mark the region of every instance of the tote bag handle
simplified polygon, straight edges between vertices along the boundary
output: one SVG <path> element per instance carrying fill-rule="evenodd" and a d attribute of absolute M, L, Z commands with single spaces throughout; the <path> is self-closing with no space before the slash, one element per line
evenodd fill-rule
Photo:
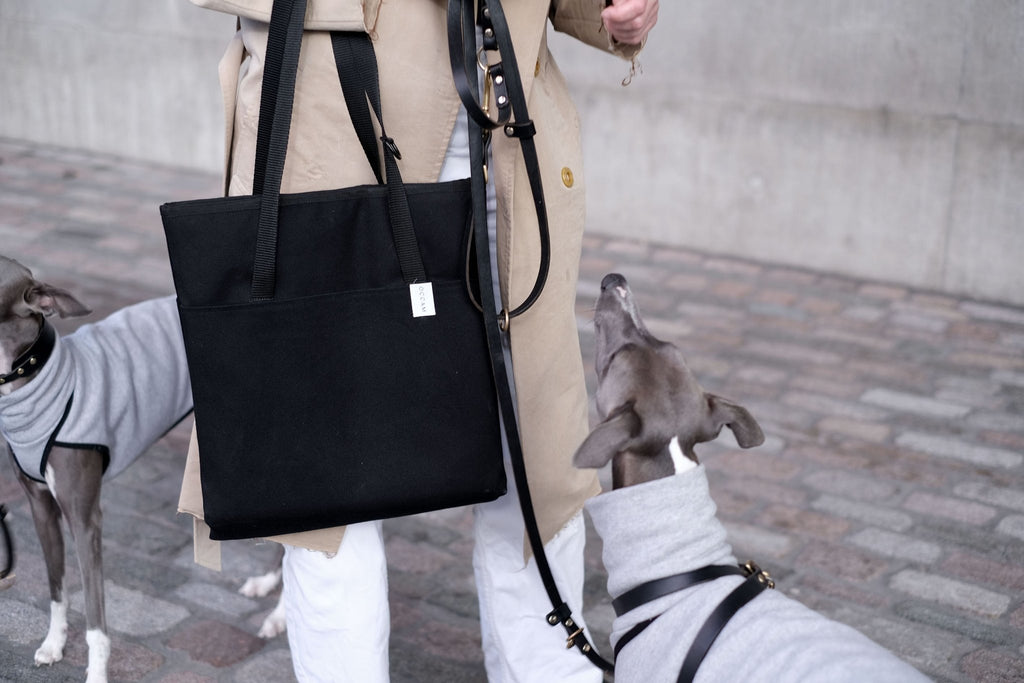
<path fill-rule="evenodd" d="M 275 287 L 278 216 L 281 184 L 290 129 L 295 83 L 303 29 L 306 0 L 276 0 L 273 4 L 264 69 L 254 171 L 253 194 L 261 196 L 259 221 L 250 295 L 252 301 L 273 300 Z M 375 55 L 368 35 L 357 32 L 337 32 L 332 34 L 332 43 L 347 105 L 357 133 L 369 131 L 370 139 L 360 133 L 360 140 L 379 182 L 381 177 L 366 98 L 370 100 L 382 128 L 390 221 L 396 250 L 404 281 L 410 284 L 427 280 L 414 230 L 404 186 L 396 161 L 398 149 L 383 130 Z"/>

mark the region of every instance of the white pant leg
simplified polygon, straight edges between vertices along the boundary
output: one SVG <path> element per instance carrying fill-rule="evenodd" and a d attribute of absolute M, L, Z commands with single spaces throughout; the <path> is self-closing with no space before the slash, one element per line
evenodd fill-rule
<path fill-rule="evenodd" d="M 474 530 L 475 540 L 473 561 L 480 607 L 482 637 L 488 680 L 492 683 L 534 683 L 540 681 L 556 681 L 574 683 L 598 683 L 603 680 L 603 673 L 575 648 L 566 649 L 564 627 L 548 625 L 546 618 L 552 607 L 539 575 L 534 557 L 523 565 L 523 526 L 513 483 L 508 494 L 495 502 L 476 506 Z M 574 620 L 584 627 L 581 608 L 583 600 L 585 527 L 583 517 L 579 513 L 545 547 L 545 552 L 561 596 L 572 609 Z"/>
<path fill-rule="evenodd" d="M 388 649 L 390 629 L 387 576 L 381 521 L 349 525 L 336 556 L 286 545 L 283 563 L 283 596 L 286 611 L 287 631 L 295 675 L 300 683 L 386 683 L 389 679 Z"/>

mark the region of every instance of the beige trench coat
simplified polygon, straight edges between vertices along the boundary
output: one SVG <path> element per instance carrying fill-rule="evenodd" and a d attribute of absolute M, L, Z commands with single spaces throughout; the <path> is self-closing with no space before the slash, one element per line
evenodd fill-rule
<path fill-rule="evenodd" d="M 573 469 L 570 458 L 588 431 L 588 405 L 574 311 L 575 294 L 584 218 L 584 200 L 578 118 L 565 81 L 546 46 L 547 23 L 596 47 L 631 58 L 640 48 L 615 45 L 601 25 L 602 0 L 506 0 L 503 5 L 511 30 L 531 116 L 537 127 L 536 139 L 551 230 L 552 259 L 546 287 L 538 303 L 511 324 L 510 339 L 522 439 L 530 486 L 542 536 L 547 542 L 600 488 L 594 472 Z M 452 80 L 447 52 L 444 0 L 309 0 L 282 192 L 312 191 L 376 182 L 366 161 L 348 118 L 331 51 L 328 30 L 362 30 L 372 35 L 377 53 L 385 125 L 402 152 L 401 171 L 407 182 L 434 182 L 438 177 L 460 104 Z M 226 192 L 231 195 L 250 194 L 266 29 L 273 0 L 191 0 L 196 4 L 240 16 L 242 28 L 232 41 L 219 67 L 226 115 Z M 533 287 L 539 260 L 539 240 L 533 202 L 518 142 L 499 134 L 493 138 L 492 168 L 498 203 L 498 260 L 503 305 L 518 306 Z M 203 565 L 219 567 L 219 546 L 210 540 L 204 524 L 196 442 L 194 433 L 178 508 L 196 519 L 196 559 Z M 343 527 L 275 537 L 271 540 L 331 552 L 338 549 Z"/>

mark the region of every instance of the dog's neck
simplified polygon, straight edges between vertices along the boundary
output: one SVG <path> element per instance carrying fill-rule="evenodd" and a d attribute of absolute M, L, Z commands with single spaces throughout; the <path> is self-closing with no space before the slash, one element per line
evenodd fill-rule
<path fill-rule="evenodd" d="M 684 452 L 676 436 L 655 456 L 630 452 L 622 452 L 614 456 L 612 466 L 612 481 L 614 489 L 624 488 L 683 473 L 697 466 L 696 462 Z"/>
<path fill-rule="evenodd" d="M 56 339 L 56 331 L 44 318 L 40 317 L 38 331 L 32 343 L 26 346 L 24 345 L 9 352 L 6 350 L 0 354 L 0 358 L 3 362 L 0 369 L 0 395 L 8 395 L 20 387 L 28 383 L 31 379 L 43 366 L 49 358 L 53 350 Z"/>
<path fill-rule="evenodd" d="M 704 467 L 699 466 L 677 476 L 666 477 L 635 486 L 609 491 L 588 500 L 586 505 L 596 529 L 603 541 L 603 556 L 608 575 L 608 589 L 612 596 L 617 596 L 641 583 L 712 564 L 735 564 L 735 559 L 727 542 L 725 529 L 716 517 L 716 507 L 710 496 Z"/>

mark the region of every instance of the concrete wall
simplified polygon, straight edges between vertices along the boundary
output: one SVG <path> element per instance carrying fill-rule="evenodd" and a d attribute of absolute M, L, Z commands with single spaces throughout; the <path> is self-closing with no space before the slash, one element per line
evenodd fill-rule
<path fill-rule="evenodd" d="M 643 73 L 622 88 L 628 65 L 553 35 L 552 48 L 574 88 L 584 127 L 590 206 L 590 230 L 1024 304 L 1024 22 L 1024 4 L 1018 0 L 792 0 L 788 2 L 691 0 L 661 3 L 661 18 L 641 59 Z M 0 0 L 0 135 L 120 154 L 213 171 L 220 169 L 222 119 L 214 67 L 233 28 L 233 19 L 195 8 L 185 0 Z"/>
<path fill-rule="evenodd" d="M 640 60 L 644 71 L 625 90 L 601 71 L 623 74 L 623 66 L 593 56 L 562 40 L 554 44 L 583 111 L 588 169 L 592 228 L 720 252 L 1024 304 L 1024 4 L 1018 0 L 790 0 L 786 2 L 689 0 L 661 3 L 660 20 Z"/>
<path fill-rule="evenodd" d="M 219 171 L 223 161 L 223 116 L 216 69 L 218 61 L 234 31 L 234 18 L 198 8 L 186 0 L 0 0 L 0 136 L 101 151 L 175 165 Z"/>

